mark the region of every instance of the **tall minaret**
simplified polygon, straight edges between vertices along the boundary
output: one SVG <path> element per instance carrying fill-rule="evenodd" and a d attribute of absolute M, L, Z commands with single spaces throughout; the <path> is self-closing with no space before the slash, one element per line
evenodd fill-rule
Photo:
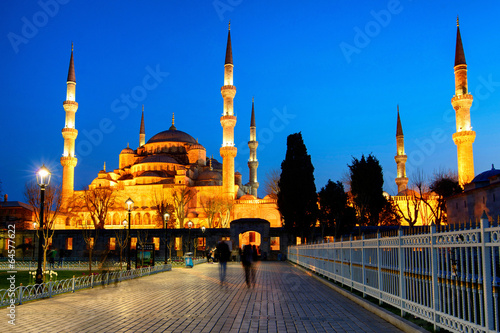
<path fill-rule="evenodd" d="M 408 179 L 406 176 L 406 169 L 405 164 L 407 160 L 407 156 L 404 150 L 404 137 L 400 118 L 399 109 L 399 104 L 397 107 L 397 129 L 396 133 L 397 151 L 397 156 L 396 154 L 395 159 L 397 166 L 397 177 L 395 181 L 398 187 L 398 194 L 407 188 Z"/>
<path fill-rule="evenodd" d="M 450 101 L 456 113 L 456 133 L 453 134 L 453 140 L 457 146 L 458 173 L 459 183 L 462 186 L 472 181 L 474 177 L 474 172 L 473 149 L 472 145 L 475 139 L 476 133 L 472 130 L 470 116 L 470 108 L 474 97 L 468 93 L 467 80 L 467 67 L 460 33 L 458 17 L 457 18 L 457 30 L 456 47 L 454 71 L 455 75 L 455 95 Z"/>
<path fill-rule="evenodd" d="M 62 206 L 63 208 L 67 207 L 73 194 L 74 186 L 74 169 L 77 164 L 77 159 L 75 156 L 75 142 L 78 132 L 75 128 L 75 114 L 78 108 L 78 104 L 75 100 L 76 85 L 74 65 L 73 54 L 73 44 L 72 44 L 70 61 L 67 82 L 67 92 L 66 101 L 63 102 L 63 106 L 66 114 L 65 119 L 65 126 L 62 130 L 62 135 L 64 139 L 64 151 L 60 161 L 63 167 L 62 190 Z"/>
<path fill-rule="evenodd" d="M 140 128 L 140 134 L 139 147 L 143 146 L 145 143 L 145 133 L 144 116 L 144 104 L 142 107 L 142 112 Z"/>
<path fill-rule="evenodd" d="M 237 149 L 234 145 L 234 129 L 236 122 L 236 116 L 234 116 L 233 104 L 233 100 L 237 90 L 233 84 L 233 67 L 232 52 L 230 30 L 230 23 L 229 23 L 227 44 L 224 71 L 224 84 L 221 88 L 221 92 L 223 99 L 223 114 L 220 120 L 223 130 L 223 141 L 220 153 L 223 160 L 223 194 L 233 199 L 235 198 L 234 160 L 237 154 Z"/>
<path fill-rule="evenodd" d="M 256 126 L 255 119 L 254 102 L 254 98 L 252 98 L 252 109 L 250 127 L 250 140 L 248 143 L 250 154 L 248 163 L 249 171 L 249 184 L 251 188 L 250 194 L 257 197 L 257 190 L 259 186 L 257 179 L 257 169 L 259 163 L 257 159 L 257 152 L 258 142 L 256 139 Z"/>

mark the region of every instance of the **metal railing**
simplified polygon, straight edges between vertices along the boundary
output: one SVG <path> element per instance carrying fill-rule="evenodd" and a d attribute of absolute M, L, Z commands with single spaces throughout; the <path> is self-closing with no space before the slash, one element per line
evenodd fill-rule
<path fill-rule="evenodd" d="M 170 271 L 173 267 L 169 264 L 166 265 L 162 264 L 161 265 L 151 266 L 138 269 L 114 271 L 104 273 L 72 278 L 56 281 L 50 281 L 37 285 L 19 286 L 14 289 L 7 289 L 0 290 L 0 307 L 16 304 L 20 305 L 28 301 L 41 298 L 51 297 L 55 295 L 70 292 L 74 292 L 79 289 L 92 288 L 96 286 L 103 286 L 131 279 L 166 271 Z"/>
<path fill-rule="evenodd" d="M 387 237 L 378 233 L 375 237 L 363 236 L 356 240 L 352 238 L 339 242 L 308 244 L 288 247 L 288 260 L 335 281 L 377 299 L 400 309 L 402 315 L 408 313 L 432 323 L 435 328 L 439 327 L 454 332 L 500 332 L 499 318 L 500 314 L 499 294 L 500 290 L 500 226 L 491 226 L 486 217 L 480 220 L 480 226 L 465 226 L 450 230 L 436 230 L 435 226 L 429 226 L 427 232 L 416 234 L 405 234 L 401 228 L 397 234 Z"/>

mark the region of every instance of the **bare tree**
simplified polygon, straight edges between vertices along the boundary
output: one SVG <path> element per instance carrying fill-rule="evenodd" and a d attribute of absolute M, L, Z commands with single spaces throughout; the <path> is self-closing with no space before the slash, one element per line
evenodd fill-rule
<path fill-rule="evenodd" d="M 164 217 L 167 212 L 172 218 L 174 211 L 174 201 L 173 197 L 170 193 L 163 190 L 155 190 L 151 195 L 151 199 L 150 201 L 151 207 L 154 207 L 156 212 L 156 227 L 163 227 Z"/>
<path fill-rule="evenodd" d="M 103 187 L 99 186 L 94 188 L 86 188 L 81 195 L 82 196 L 78 199 L 86 209 L 89 214 L 92 221 L 95 229 L 103 229 L 108 215 L 108 211 L 114 207 L 116 198 L 114 191 L 111 187 Z"/>
<path fill-rule="evenodd" d="M 458 182 L 458 176 L 451 171 L 440 170 L 435 172 L 429 186 L 431 192 L 422 200 L 430 210 L 436 225 L 447 224 L 446 198 L 452 195 L 457 194 L 462 192 L 462 189 Z"/>
<path fill-rule="evenodd" d="M 43 252 L 43 273 L 46 269 L 47 255 L 47 251 L 49 247 L 50 241 L 54 233 L 54 228 L 57 217 L 60 211 L 61 203 L 61 188 L 58 186 L 49 186 L 45 188 L 44 207 L 43 229 L 40 231 L 40 208 L 41 204 L 40 191 L 40 187 L 34 182 L 28 182 L 25 186 L 25 190 L 24 195 L 26 200 L 31 207 L 35 217 L 35 221 L 37 221 L 37 234 L 40 241 L 46 240 L 42 242 Z"/>
<path fill-rule="evenodd" d="M 144 247 L 148 240 L 148 230 L 142 230 L 138 229 L 137 232 L 137 243 L 140 245 L 141 249 L 144 249 Z M 142 255 L 141 258 L 141 268 L 144 264 L 144 259 Z"/>
<path fill-rule="evenodd" d="M 427 195 L 428 189 L 422 170 L 418 170 L 411 178 L 411 182 L 407 189 L 403 191 L 404 195 L 404 201 L 406 205 L 406 209 L 401 208 L 401 204 L 396 204 L 397 211 L 402 218 L 407 222 L 411 230 L 418 221 L 419 216 L 422 206 L 424 198 Z"/>
<path fill-rule="evenodd" d="M 223 204 L 220 196 L 216 195 L 214 195 L 210 196 L 202 197 L 200 201 L 202 207 L 207 217 L 208 227 L 212 229 L 215 225 L 215 220 L 218 214 L 221 212 Z"/>
<path fill-rule="evenodd" d="M 270 196 L 277 199 L 277 195 L 279 190 L 279 185 L 278 185 L 280 178 L 281 173 L 278 169 L 272 168 L 266 173 L 264 183 L 264 190 L 265 194 Z"/>
<path fill-rule="evenodd" d="M 184 228 L 184 222 L 186 215 L 188 202 L 193 198 L 195 194 L 194 190 L 192 190 L 186 187 L 179 187 L 173 189 L 172 193 L 174 208 L 175 213 L 179 228 Z"/>
<path fill-rule="evenodd" d="M 115 236 L 116 242 L 119 247 L 120 266 L 120 270 L 122 270 L 123 252 L 123 250 L 127 248 L 128 242 L 128 229 L 124 228 L 123 229 L 115 230 Z"/>
<path fill-rule="evenodd" d="M 108 187 L 99 186 L 92 188 L 86 188 L 77 199 L 78 206 L 85 208 L 92 222 L 92 226 L 90 228 L 85 222 L 83 231 L 84 237 L 89 253 L 89 271 L 92 272 L 92 256 L 98 237 L 100 229 L 104 229 L 109 210 L 111 210 L 115 204 L 116 196 L 112 188 Z"/>
<path fill-rule="evenodd" d="M 232 213 L 234 206 L 234 201 L 230 198 L 222 198 L 221 215 L 220 228 L 229 228 L 229 224 Z"/>

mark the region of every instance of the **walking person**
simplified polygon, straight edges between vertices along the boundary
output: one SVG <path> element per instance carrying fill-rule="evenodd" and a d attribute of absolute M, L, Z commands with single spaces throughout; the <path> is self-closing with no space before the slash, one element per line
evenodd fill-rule
<path fill-rule="evenodd" d="M 226 276 L 227 262 L 229 259 L 231 254 L 229 248 L 228 244 L 223 241 L 220 241 L 217 246 L 216 249 L 217 254 L 219 263 L 219 273 L 220 283 L 222 287 Z"/>
<path fill-rule="evenodd" d="M 245 280 L 248 288 L 250 288 L 251 283 L 254 287 L 255 285 L 255 276 L 252 265 L 253 259 L 253 251 L 251 245 L 245 245 L 243 249 L 241 261 L 244 269 L 245 275 Z"/>

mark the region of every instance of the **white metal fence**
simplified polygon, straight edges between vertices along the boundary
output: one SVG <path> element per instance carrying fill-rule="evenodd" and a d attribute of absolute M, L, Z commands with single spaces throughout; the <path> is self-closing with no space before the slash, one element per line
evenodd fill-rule
<path fill-rule="evenodd" d="M 480 225 L 456 227 L 454 231 L 447 228 L 438 231 L 433 225 L 411 233 L 402 229 L 391 235 L 378 233 L 371 238 L 362 236 L 357 239 L 350 238 L 345 241 L 301 245 L 288 247 L 288 259 L 295 263 L 377 299 L 401 309 L 402 314 L 408 313 L 433 323 L 435 327 L 440 327 L 455 332 L 500 332 L 499 322 L 500 248 L 500 226 L 491 226 L 487 218 L 482 218 Z"/>

